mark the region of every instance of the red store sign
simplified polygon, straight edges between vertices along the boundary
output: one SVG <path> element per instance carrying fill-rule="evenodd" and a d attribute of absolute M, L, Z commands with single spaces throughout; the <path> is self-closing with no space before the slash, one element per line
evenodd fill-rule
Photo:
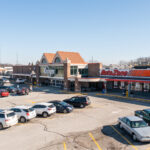
<path fill-rule="evenodd" d="M 101 72 L 101 75 L 105 75 L 114 76 L 127 76 L 128 75 L 128 71 L 118 70 L 119 69 L 109 70 L 104 70 L 104 68 Z"/>

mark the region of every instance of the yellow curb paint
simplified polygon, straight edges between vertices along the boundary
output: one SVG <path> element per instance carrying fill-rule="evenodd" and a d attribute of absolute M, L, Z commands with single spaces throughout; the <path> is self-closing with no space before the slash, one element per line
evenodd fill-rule
<path fill-rule="evenodd" d="M 89 133 L 89 135 L 94 142 L 98 149 L 101 150 L 102 150 L 102 149 L 95 139 L 93 135 L 91 134 L 93 133 Z"/>
<path fill-rule="evenodd" d="M 115 127 L 111 126 L 112 129 L 117 133 L 130 145 L 131 145 L 134 150 L 138 150 L 136 146 L 132 144 L 129 140 L 118 131 Z"/>
<path fill-rule="evenodd" d="M 82 93 L 82 95 L 88 95 L 88 93 Z"/>
<path fill-rule="evenodd" d="M 138 98 L 127 97 L 115 95 L 109 94 L 99 94 L 101 93 L 95 95 L 102 95 L 115 97 L 127 99 L 131 100 L 135 100 L 145 102 L 150 102 L 150 100 Z"/>
<path fill-rule="evenodd" d="M 63 144 L 64 146 L 64 150 L 67 150 L 65 141 Z"/>
<path fill-rule="evenodd" d="M 37 103 L 37 102 L 30 100 L 27 101 L 34 104 L 35 103 Z"/>

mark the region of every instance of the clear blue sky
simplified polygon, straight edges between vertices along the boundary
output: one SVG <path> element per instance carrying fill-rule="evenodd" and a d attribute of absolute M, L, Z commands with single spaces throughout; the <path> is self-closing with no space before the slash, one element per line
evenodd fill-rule
<path fill-rule="evenodd" d="M 128 60 L 143 56 L 150 56 L 150 0 L 0 0 L 0 40 L 1 58 L 0 62 L 16 63 L 16 55 L 18 54 L 19 63 L 25 64 L 29 62 L 34 62 L 38 59 L 40 59 L 43 52 L 54 52 L 58 50 L 67 51 L 79 51 L 86 61 L 90 60 L 92 56 L 97 60 L 105 64 L 113 63 L 117 63 L 121 60 Z"/>

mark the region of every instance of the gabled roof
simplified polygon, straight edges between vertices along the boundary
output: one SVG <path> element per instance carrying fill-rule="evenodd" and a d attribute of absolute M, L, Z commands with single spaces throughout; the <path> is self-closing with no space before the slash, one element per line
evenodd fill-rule
<path fill-rule="evenodd" d="M 52 63 L 53 59 L 55 55 L 54 53 L 44 53 L 44 55 L 46 59 L 48 62 L 48 63 Z"/>
<path fill-rule="evenodd" d="M 62 61 L 64 61 L 68 58 L 71 62 L 73 64 L 86 64 L 86 63 L 78 52 L 70 52 L 58 51 L 57 53 L 60 57 Z"/>

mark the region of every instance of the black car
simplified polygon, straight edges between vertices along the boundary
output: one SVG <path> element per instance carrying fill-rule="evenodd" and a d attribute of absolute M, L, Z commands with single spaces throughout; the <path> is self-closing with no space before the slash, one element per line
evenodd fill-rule
<path fill-rule="evenodd" d="M 65 102 L 56 100 L 54 101 L 49 101 L 49 103 L 53 103 L 56 107 L 56 112 L 59 113 L 69 113 L 73 111 L 73 106 L 70 105 Z"/>
<path fill-rule="evenodd" d="M 135 116 L 137 116 L 141 118 L 145 121 L 150 125 L 150 109 L 145 109 L 143 110 L 139 110 L 135 111 Z"/>
<path fill-rule="evenodd" d="M 69 99 L 64 100 L 64 102 L 65 102 L 74 106 L 74 107 L 78 107 L 83 108 L 86 106 L 91 104 L 91 102 L 88 96 L 77 96 L 73 97 Z"/>

